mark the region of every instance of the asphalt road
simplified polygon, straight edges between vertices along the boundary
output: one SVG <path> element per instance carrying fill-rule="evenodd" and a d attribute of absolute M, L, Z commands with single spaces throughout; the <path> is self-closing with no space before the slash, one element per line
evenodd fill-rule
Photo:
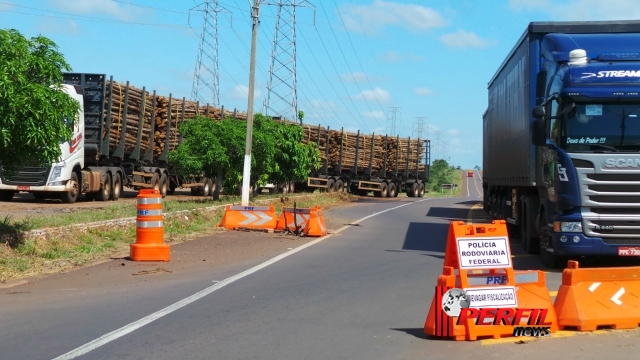
<path fill-rule="evenodd" d="M 309 243 L 302 249 L 266 266 L 253 267 L 252 273 L 240 273 L 250 267 L 231 268 L 225 273 L 196 273 L 178 280 L 135 286 L 115 286 L 111 284 L 95 284 L 102 290 L 88 293 L 80 299 L 52 292 L 47 300 L 26 298 L 24 302 L 0 309 L 0 359 L 34 359 L 73 358 L 72 351 L 82 349 L 81 359 L 451 359 L 537 358 L 562 359 L 638 358 L 633 349 L 640 344 L 638 332 L 570 336 L 556 339 L 541 339 L 519 344 L 508 341 L 453 342 L 429 339 L 423 333 L 423 327 L 432 297 L 437 276 L 441 273 L 449 221 L 455 219 L 481 221 L 482 213 L 470 209 L 480 200 L 478 176 L 466 179 L 461 198 L 374 200 L 362 205 L 348 207 L 352 218 L 370 217 L 321 241 Z M 538 258 L 524 255 L 514 239 L 512 251 L 516 268 L 532 269 L 540 267 Z M 561 273 L 547 273 L 548 288 L 558 289 Z"/>

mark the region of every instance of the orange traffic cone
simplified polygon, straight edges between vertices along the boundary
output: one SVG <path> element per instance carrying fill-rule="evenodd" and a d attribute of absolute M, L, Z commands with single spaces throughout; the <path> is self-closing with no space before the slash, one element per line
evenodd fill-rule
<path fill-rule="evenodd" d="M 170 246 L 164 242 L 162 199 L 160 191 L 156 190 L 142 189 L 137 196 L 137 217 L 136 242 L 130 245 L 130 258 L 134 261 L 170 261 Z"/>

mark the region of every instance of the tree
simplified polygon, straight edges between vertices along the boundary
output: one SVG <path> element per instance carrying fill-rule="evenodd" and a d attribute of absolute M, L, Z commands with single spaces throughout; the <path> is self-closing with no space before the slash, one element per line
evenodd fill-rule
<path fill-rule="evenodd" d="M 39 166 L 58 161 L 62 154 L 60 145 L 61 141 L 69 141 L 72 135 L 73 125 L 80 107 L 62 88 L 62 72 L 71 70 L 55 43 L 46 37 L 39 36 L 28 39 L 15 30 L 0 30 L 0 163 L 9 174 L 26 165 Z"/>
<path fill-rule="evenodd" d="M 474 168 L 474 170 L 476 170 L 480 171 L 481 170 L 480 166 L 476 165 Z"/>
<path fill-rule="evenodd" d="M 298 119 L 300 124 L 302 125 L 303 123 L 304 116 L 304 112 L 301 110 L 299 110 L 298 113 Z"/>
<path fill-rule="evenodd" d="M 448 164 L 446 160 L 440 159 L 438 160 L 434 160 L 430 168 L 430 174 L 429 183 L 434 191 L 439 191 L 442 184 L 448 184 L 452 183 L 453 179 L 453 172 L 454 168 Z"/>

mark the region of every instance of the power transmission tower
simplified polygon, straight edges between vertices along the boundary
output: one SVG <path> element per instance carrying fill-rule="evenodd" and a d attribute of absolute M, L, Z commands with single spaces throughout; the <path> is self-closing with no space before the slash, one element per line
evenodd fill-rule
<path fill-rule="evenodd" d="M 195 68 L 191 97 L 192 100 L 210 104 L 215 107 L 219 105 L 219 84 L 218 61 L 218 13 L 227 10 L 218 5 L 218 0 L 208 0 L 203 3 L 189 10 L 189 21 L 192 10 L 203 12 L 203 22 L 200 34 L 200 41 Z"/>
<path fill-rule="evenodd" d="M 435 154 L 434 159 L 437 160 L 442 159 L 442 149 L 441 132 L 442 131 L 438 130 L 435 133 L 435 147 L 434 145 L 435 150 Z"/>
<path fill-rule="evenodd" d="M 266 98 L 263 106 L 265 115 L 278 116 L 295 121 L 298 117 L 297 96 L 296 42 L 296 7 L 315 7 L 306 0 L 296 3 L 296 0 L 279 0 L 279 2 L 266 4 L 277 6 L 277 13 L 268 82 Z"/>
<path fill-rule="evenodd" d="M 416 121 L 414 122 L 413 133 L 418 139 L 420 139 L 424 140 L 425 138 L 426 132 L 427 130 L 425 125 L 425 121 L 426 117 L 415 117 Z"/>
<path fill-rule="evenodd" d="M 400 111 L 401 107 L 390 107 L 390 115 L 387 122 L 387 134 L 390 135 L 395 136 L 399 134 L 397 133 Z"/>

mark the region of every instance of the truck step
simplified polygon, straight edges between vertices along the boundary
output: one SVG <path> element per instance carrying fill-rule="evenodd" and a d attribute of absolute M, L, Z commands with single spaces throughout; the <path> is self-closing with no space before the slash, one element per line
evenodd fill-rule
<path fill-rule="evenodd" d="M 145 177 L 150 178 L 154 176 L 154 173 L 147 173 L 143 172 L 133 171 L 132 174 L 134 175 L 141 176 Z"/>

